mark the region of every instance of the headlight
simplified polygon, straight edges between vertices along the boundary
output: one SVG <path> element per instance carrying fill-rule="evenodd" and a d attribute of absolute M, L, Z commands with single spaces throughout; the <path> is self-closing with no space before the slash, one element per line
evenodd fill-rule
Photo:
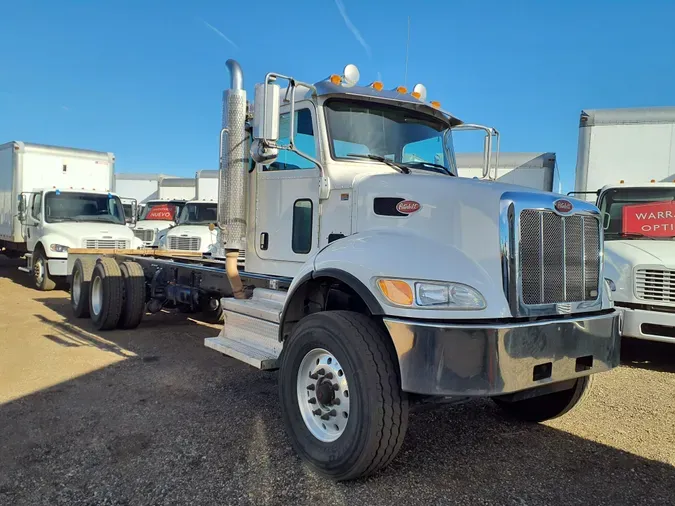
<path fill-rule="evenodd" d="M 69 247 L 64 245 L 58 244 L 51 244 L 49 249 L 53 252 L 63 253 L 64 252 L 68 252 L 69 248 Z"/>
<path fill-rule="evenodd" d="M 484 298 L 476 289 L 464 284 L 451 282 L 434 282 L 391 279 L 378 279 L 377 284 L 384 297 L 394 305 L 412 307 L 436 309 L 465 310 L 479 310 L 488 307 Z"/>

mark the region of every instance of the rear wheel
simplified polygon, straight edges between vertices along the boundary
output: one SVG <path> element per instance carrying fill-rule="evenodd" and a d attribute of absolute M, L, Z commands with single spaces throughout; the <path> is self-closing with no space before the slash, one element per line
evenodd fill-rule
<path fill-rule="evenodd" d="M 102 258 L 97 261 L 93 271 L 90 287 L 90 311 L 91 319 L 97 329 L 102 330 L 108 330 L 113 329 L 117 326 L 122 312 L 123 292 L 123 283 L 119 266 L 113 259 L 107 258 Z"/>
<path fill-rule="evenodd" d="M 48 264 L 47 259 L 41 249 L 37 249 L 33 254 L 33 276 L 35 285 L 38 290 L 45 291 L 50 291 L 55 289 L 56 283 L 50 276 L 48 270 Z"/>
<path fill-rule="evenodd" d="M 390 338 L 376 322 L 361 314 L 343 311 L 312 314 L 299 322 L 284 347 L 280 367 L 280 396 L 282 416 L 293 446 L 301 457 L 320 473 L 335 480 L 346 480 L 369 475 L 389 464 L 399 451 L 407 428 L 408 404 L 406 396 L 401 390 L 397 360 Z"/>
<path fill-rule="evenodd" d="M 123 297 L 122 312 L 117 327 L 124 329 L 129 329 L 136 328 L 140 323 L 145 313 L 146 292 L 145 287 L 145 277 L 143 269 L 139 263 L 127 261 L 119 265 L 122 278 L 123 286 Z"/>
<path fill-rule="evenodd" d="M 76 318 L 85 318 L 90 315 L 89 304 L 89 293 L 91 280 L 95 262 L 90 259 L 81 259 L 77 258 L 74 264 L 72 275 L 71 288 L 71 307 Z"/>
<path fill-rule="evenodd" d="M 579 405 L 586 399 L 591 389 L 592 381 L 592 376 L 586 376 L 577 379 L 572 388 L 539 396 L 516 401 L 508 401 L 498 398 L 493 398 L 494 402 L 507 413 L 511 416 L 529 422 L 540 422 L 559 417 L 563 415 Z"/>

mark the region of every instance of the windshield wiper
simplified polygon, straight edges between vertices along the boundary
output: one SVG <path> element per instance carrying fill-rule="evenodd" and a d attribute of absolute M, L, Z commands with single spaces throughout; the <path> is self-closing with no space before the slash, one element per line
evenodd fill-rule
<path fill-rule="evenodd" d="M 652 240 L 657 240 L 655 237 L 646 235 L 641 233 L 633 233 L 621 232 L 617 232 L 616 235 L 620 237 L 629 238 L 644 238 Z"/>
<path fill-rule="evenodd" d="M 441 169 L 450 176 L 455 176 L 448 168 L 442 165 L 430 162 L 424 161 L 418 161 L 416 162 L 403 162 L 405 166 L 412 167 L 418 167 L 420 168 L 424 166 L 432 167 Z"/>
<path fill-rule="evenodd" d="M 382 156 L 378 155 L 370 154 L 362 154 L 350 153 L 345 156 L 354 157 L 375 160 L 384 163 L 389 166 L 393 168 L 399 172 L 408 174 L 410 173 L 410 169 L 404 165 L 401 165 L 391 161 Z"/>
<path fill-rule="evenodd" d="M 71 217 L 48 217 L 48 221 L 55 222 L 81 222 L 82 220 Z"/>

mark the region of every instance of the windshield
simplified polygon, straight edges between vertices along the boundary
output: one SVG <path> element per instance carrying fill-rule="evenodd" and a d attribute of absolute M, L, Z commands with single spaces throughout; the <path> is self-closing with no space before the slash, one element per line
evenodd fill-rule
<path fill-rule="evenodd" d="M 217 203 L 188 203 L 183 207 L 178 220 L 178 224 L 207 225 L 212 223 L 215 224 L 217 220 Z"/>
<path fill-rule="evenodd" d="M 103 222 L 119 224 L 125 224 L 124 211 L 119 197 L 113 195 L 55 191 L 46 193 L 45 200 L 45 219 L 47 223 L 53 223 L 69 221 L 86 222 Z"/>
<path fill-rule="evenodd" d="M 185 202 L 175 201 L 168 201 L 166 202 L 151 202 L 147 203 L 141 215 L 140 220 L 175 221 L 181 210 Z"/>
<path fill-rule="evenodd" d="M 675 188 L 617 188 L 608 190 L 600 196 L 599 207 L 603 214 L 605 227 L 605 240 L 611 240 L 631 238 L 675 237 Z"/>
<path fill-rule="evenodd" d="M 325 107 L 332 155 L 334 159 L 345 159 L 354 160 L 358 158 L 350 155 L 372 155 L 405 165 L 413 169 L 428 170 L 441 173 L 457 173 L 452 144 L 452 136 L 447 124 L 432 116 L 411 110 L 370 101 L 350 101 L 333 99 L 326 102 Z"/>

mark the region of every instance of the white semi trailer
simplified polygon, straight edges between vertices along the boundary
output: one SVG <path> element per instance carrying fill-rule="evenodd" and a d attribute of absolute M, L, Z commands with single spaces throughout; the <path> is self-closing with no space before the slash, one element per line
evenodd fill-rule
<path fill-rule="evenodd" d="M 144 247 L 151 248 L 158 248 L 164 243 L 168 230 L 175 225 L 186 201 L 194 199 L 196 193 L 195 178 L 164 177 L 159 180 L 157 198 L 146 201 L 142 212 L 134 229 L 134 233 L 143 243 Z"/>
<path fill-rule="evenodd" d="M 549 192 L 561 192 L 560 183 L 556 173 L 556 154 L 552 152 L 537 153 L 523 152 L 500 152 L 493 162 L 499 165 L 491 168 L 492 179 L 505 183 L 528 187 Z M 476 178 L 482 178 L 484 167 L 484 153 L 456 153 L 457 168 L 459 177 Z"/>
<path fill-rule="evenodd" d="M 614 303 L 624 312 L 623 336 L 634 338 L 675 343 L 675 107 L 587 110 L 581 112 L 575 190 L 576 194 L 595 201 L 603 214 L 606 275 L 615 281 Z"/>
<path fill-rule="evenodd" d="M 217 252 L 217 231 L 215 227 L 217 221 L 219 172 L 215 170 L 202 170 L 196 172 L 195 179 L 196 197 L 184 204 L 175 226 L 168 230 L 165 239 L 161 241 L 159 247 L 163 249 L 193 251 L 198 251 L 208 255 Z"/>
<path fill-rule="evenodd" d="M 26 143 L 17 141 L 0 145 L 0 248 L 9 256 L 25 256 L 28 265 L 20 269 L 32 274 L 36 287 L 42 290 L 52 290 L 59 279 L 64 279 L 67 274 L 67 256 L 69 248 L 82 248 L 103 249 L 110 248 L 129 249 L 137 246 L 132 233 L 125 224 L 125 216 L 120 198 L 111 192 L 114 170 L 114 155 L 110 153 Z"/>
<path fill-rule="evenodd" d="M 406 433 L 409 404 L 422 400 L 490 397 L 511 415 L 535 422 L 559 416 L 576 405 L 588 390 L 591 375 L 618 365 L 620 314 L 613 308 L 603 268 L 600 213 L 593 204 L 527 188 L 457 177 L 451 134 L 464 123 L 427 98 L 424 86 L 385 90 L 381 82 L 358 86 L 358 71 L 354 65 L 313 85 L 271 72 L 255 89 L 255 100 L 249 104 L 240 65 L 229 59 L 231 85 L 224 95 L 218 223 L 224 259 L 190 256 L 146 257 L 130 252 L 96 256 L 81 250 L 69 258 L 75 276 L 83 280 L 70 299 L 76 316 L 86 308 L 97 328 L 134 327 L 146 309 L 157 312 L 166 302 L 203 309 L 225 320 L 220 335 L 205 340 L 205 345 L 261 369 L 279 369 L 279 403 L 284 424 L 297 454 L 321 473 L 338 481 L 368 475 L 387 465 L 397 455 Z M 244 266 L 238 263 L 239 252 L 245 249 Z M 290 85 L 280 90 L 279 80 Z"/>

